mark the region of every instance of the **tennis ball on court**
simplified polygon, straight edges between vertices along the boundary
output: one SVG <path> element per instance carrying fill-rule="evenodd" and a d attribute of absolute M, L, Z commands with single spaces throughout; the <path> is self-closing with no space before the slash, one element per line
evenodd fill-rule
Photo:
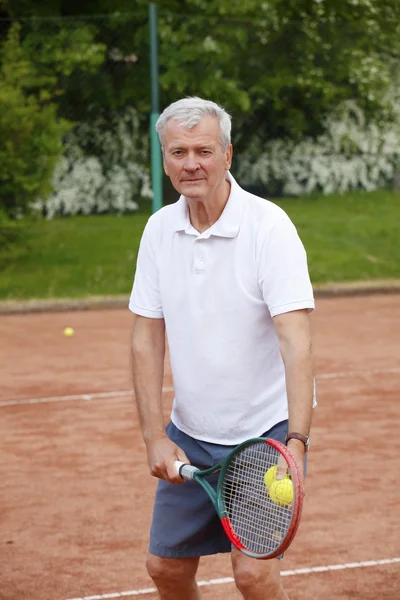
<path fill-rule="evenodd" d="M 64 330 L 64 336 L 68 337 L 72 337 L 74 334 L 75 333 L 73 328 L 71 327 L 66 327 Z"/>
<path fill-rule="evenodd" d="M 264 476 L 264 480 L 265 486 L 266 486 L 268 490 L 276 479 L 277 465 L 270 467 Z"/>
<path fill-rule="evenodd" d="M 294 495 L 293 490 L 293 484 L 290 478 L 285 477 L 282 479 L 273 481 L 269 489 L 269 494 L 272 501 L 276 504 L 283 507 L 287 506 L 293 502 Z"/>

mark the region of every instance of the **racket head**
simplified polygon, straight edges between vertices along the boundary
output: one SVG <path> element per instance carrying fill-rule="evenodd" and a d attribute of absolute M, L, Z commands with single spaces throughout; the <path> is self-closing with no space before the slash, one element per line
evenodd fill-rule
<path fill-rule="evenodd" d="M 302 474 L 292 453 L 281 442 L 265 438 L 256 438 L 239 445 L 223 463 L 219 477 L 217 492 L 217 509 L 223 527 L 232 544 L 239 550 L 252 558 L 271 559 L 281 555 L 290 545 L 297 531 L 300 521 L 304 495 Z M 270 468 L 278 467 L 286 470 L 289 483 L 285 480 L 284 487 L 292 485 L 293 498 L 289 505 L 291 490 L 278 493 L 281 487 L 267 488 L 265 481 L 265 475 Z"/>

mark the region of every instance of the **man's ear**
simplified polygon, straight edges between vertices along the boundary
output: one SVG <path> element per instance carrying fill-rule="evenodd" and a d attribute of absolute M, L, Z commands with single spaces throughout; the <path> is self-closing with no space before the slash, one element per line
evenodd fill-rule
<path fill-rule="evenodd" d="M 169 175 L 166 163 L 164 151 L 164 148 L 162 148 L 162 152 L 163 164 L 164 170 L 166 175 L 169 176 Z"/>
<path fill-rule="evenodd" d="M 229 170 L 231 166 L 232 160 L 233 151 L 232 144 L 230 144 L 225 154 L 226 154 L 226 169 Z"/>

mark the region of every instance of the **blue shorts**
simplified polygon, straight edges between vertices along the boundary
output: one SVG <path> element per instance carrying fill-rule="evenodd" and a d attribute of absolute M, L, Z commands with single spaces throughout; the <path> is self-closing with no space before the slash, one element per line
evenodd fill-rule
<path fill-rule="evenodd" d="M 226 553 L 231 551 L 231 544 L 223 529 L 218 516 L 206 492 L 195 481 L 187 481 L 182 485 L 172 484 L 160 479 L 158 483 L 155 499 L 153 518 L 150 533 L 150 553 L 157 556 L 167 558 L 183 558 L 196 557 L 220 553 Z M 185 452 L 190 462 L 201 469 L 211 468 L 236 447 L 213 444 L 196 440 L 182 432 L 171 422 L 166 426 L 167 436 Z M 260 436 L 278 440 L 284 443 L 288 428 L 288 420 L 278 424 Z M 216 488 L 218 474 L 207 479 Z"/>

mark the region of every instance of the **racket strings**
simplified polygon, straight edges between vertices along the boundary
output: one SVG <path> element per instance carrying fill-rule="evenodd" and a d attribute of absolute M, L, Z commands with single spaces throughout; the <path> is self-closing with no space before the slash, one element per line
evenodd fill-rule
<path fill-rule="evenodd" d="M 246 448 L 234 457 L 227 467 L 221 487 L 221 493 L 227 514 L 235 534 L 247 549 L 258 554 L 270 554 L 276 550 L 282 542 L 291 524 L 292 514 L 290 507 L 277 505 L 271 499 L 264 480 L 265 474 L 270 468 L 279 465 L 287 469 L 287 463 L 276 449 L 265 443 L 257 443 Z"/>

